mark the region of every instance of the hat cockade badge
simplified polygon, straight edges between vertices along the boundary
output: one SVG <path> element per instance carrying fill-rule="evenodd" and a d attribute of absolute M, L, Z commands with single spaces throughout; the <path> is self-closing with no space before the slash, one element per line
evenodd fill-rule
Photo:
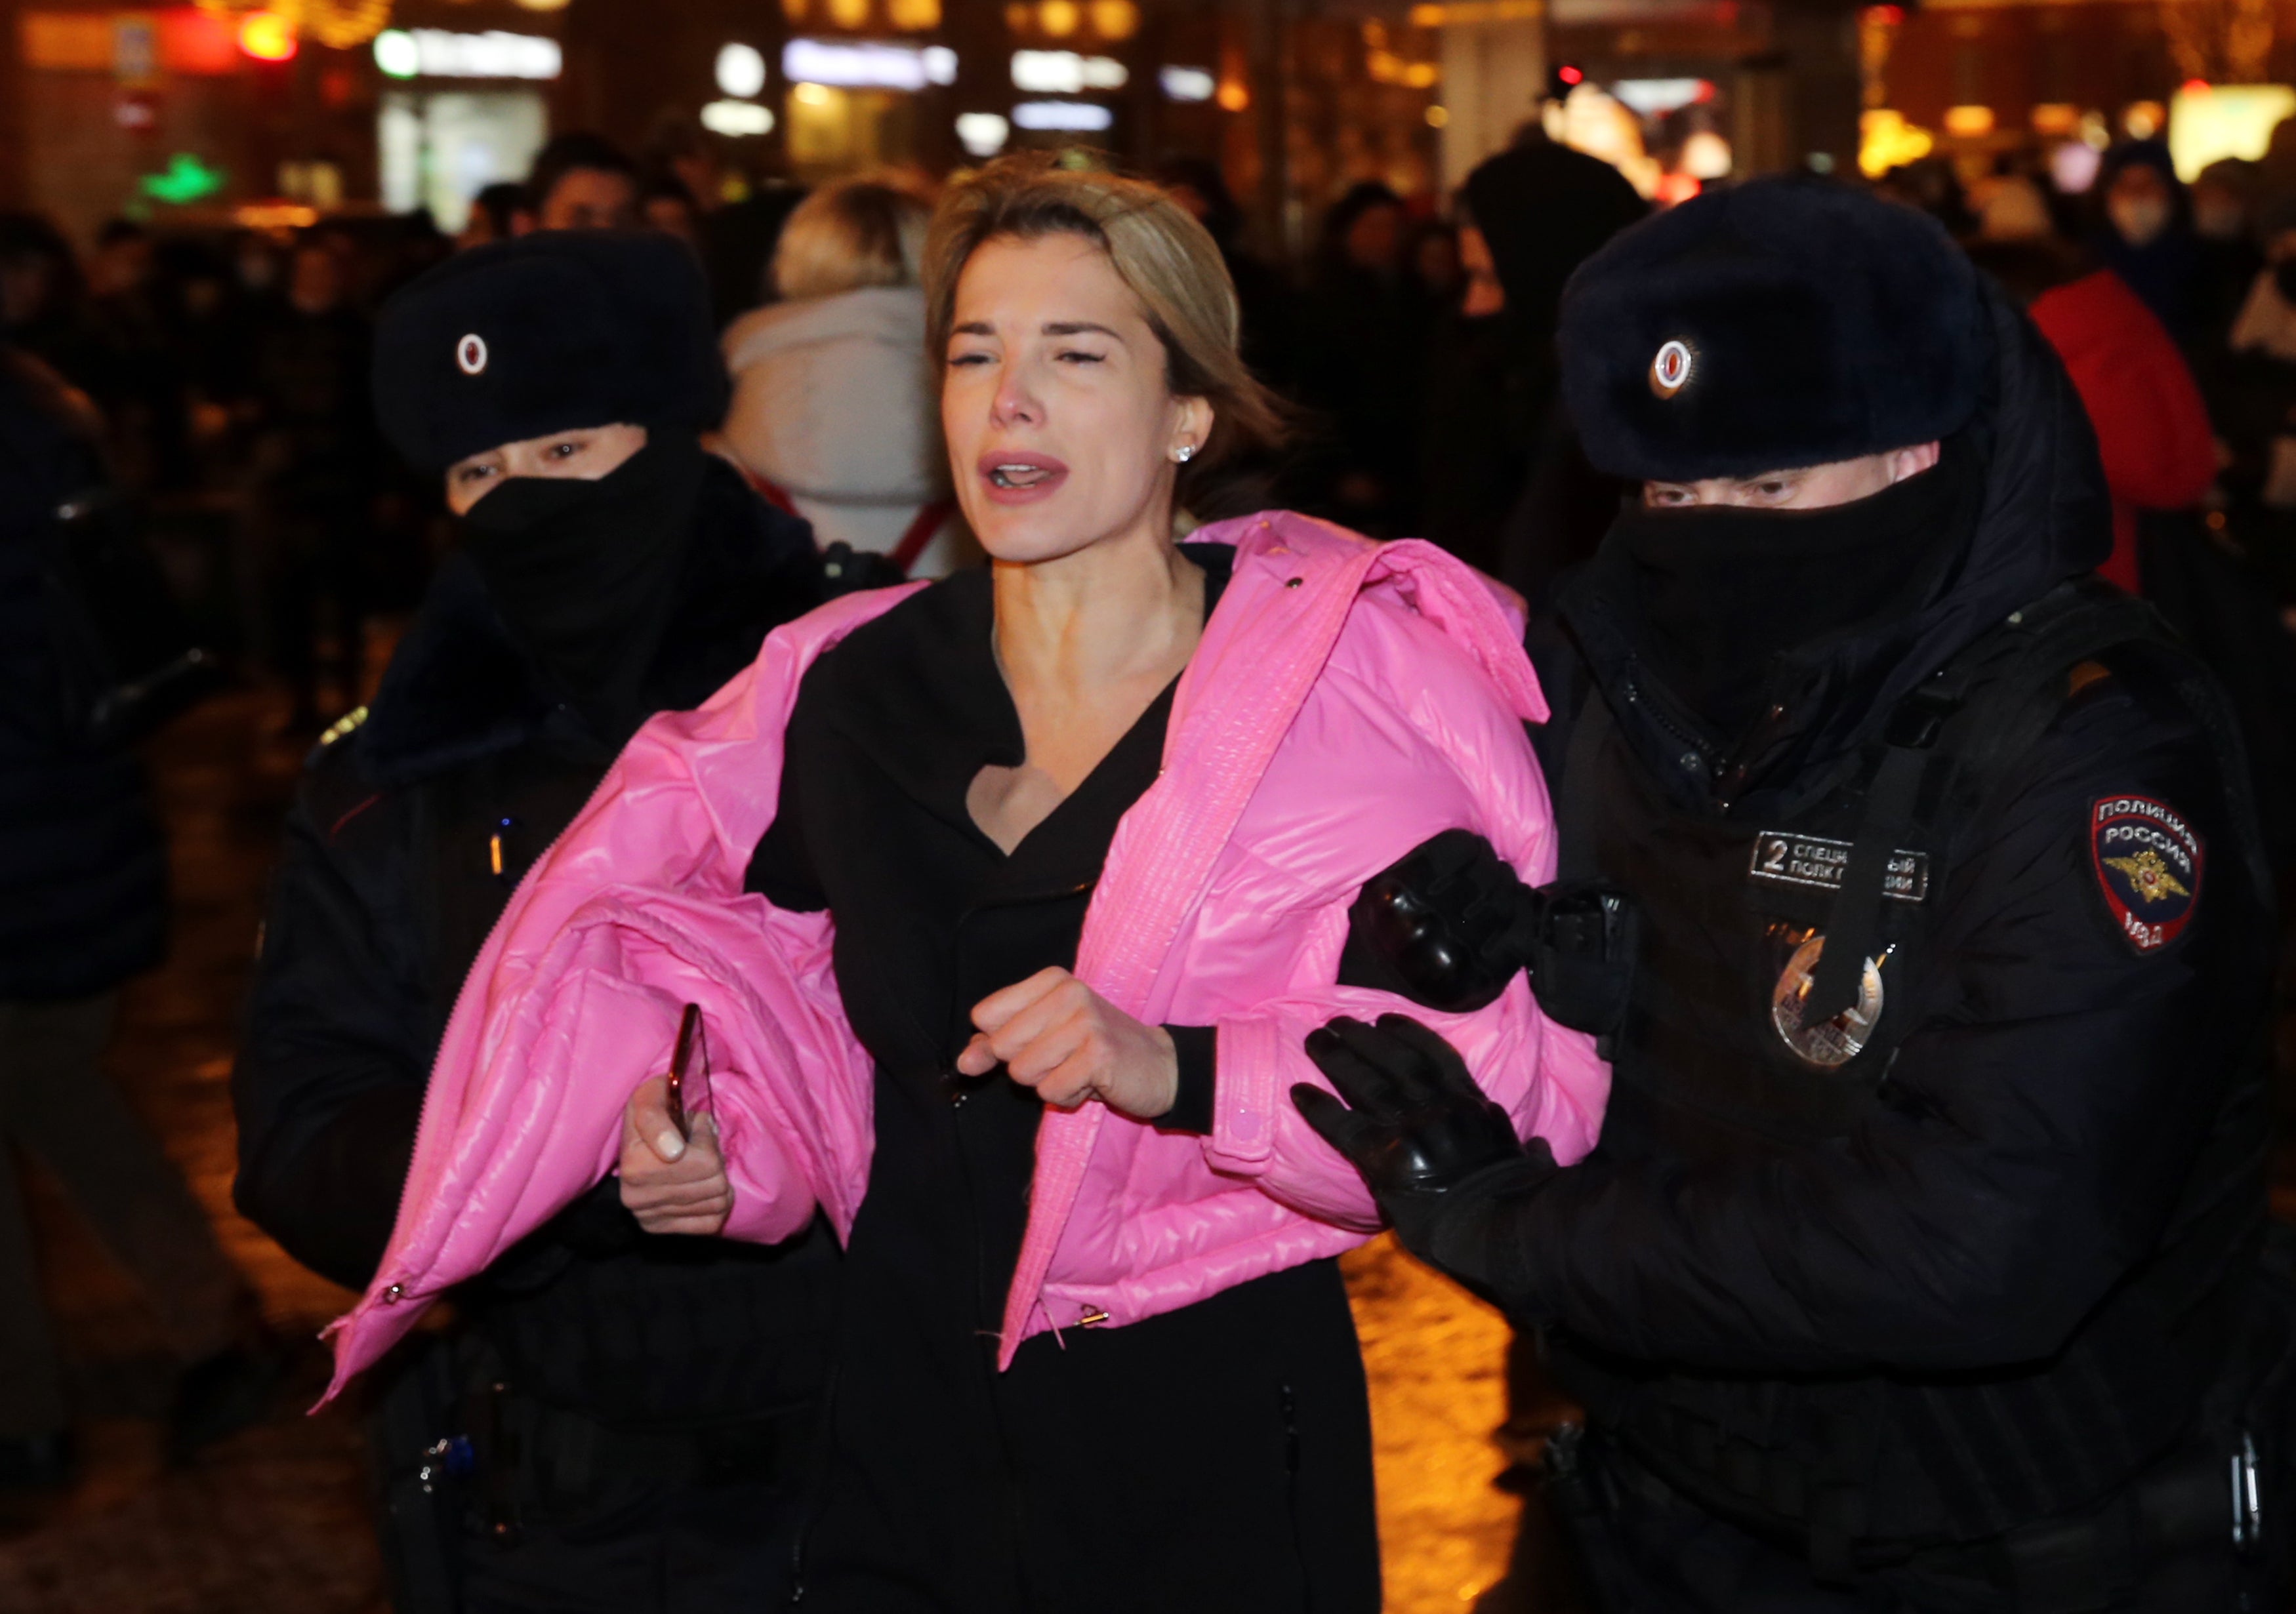
<path fill-rule="evenodd" d="M 461 338 L 456 347 L 455 356 L 458 366 L 463 373 L 474 376 L 483 372 L 487 366 L 489 356 L 487 344 L 482 337 L 475 333 L 469 333 Z"/>
<path fill-rule="evenodd" d="M 1693 373 L 1694 356 L 1687 344 L 1680 340 L 1671 340 L 1661 345 L 1652 361 L 1649 375 L 1650 386 L 1654 395 L 1662 399 L 1671 398 L 1687 384 Z"/>

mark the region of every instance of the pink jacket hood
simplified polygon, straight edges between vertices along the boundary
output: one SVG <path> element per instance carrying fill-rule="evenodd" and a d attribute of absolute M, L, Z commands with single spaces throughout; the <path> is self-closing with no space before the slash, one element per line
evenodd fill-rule
<path fill-rule="evenodd" d="M 1113 1004 L 1146 1022 L 1216 1027 L 1214 1129 L 1207 1137 L 1162 1132 L 1095 1104 L 1044 1116 L 1029 1221 L 1006 1308 L 1000 1361 L 1044 1329 L 1123 1324 L 1362 1241 L 1379 1217 L 1357 1176 L 1295 1115 L 1289 1086 L 1324 1080 L 1302 1051 L 1306 1034 L 1338 1012 L 1371 1016 L 1409 1004 L 1334 982 L 1350 902 L 1367 878 L 1440 829 L 1473 828 L 1533 882 L 1552 879 L 1556 856 L 1549 801 L 1521 725 L 1547 713 L 1511 615 L 1480 576 L 1418 540 L 1376 545 L 1316 520 L 1276 512 L 1206 528 L 1197 537 L 1235 545 L 1234 571 L 1175 695 L 1161 774 L 1119 823 L 1084 926 L 1075 971 Z M 742 889 L 747 864 L 777 805 L 783 732 L 807 667 L 846 634 L 914 593 L 914 586 L 846 597 L 769 635 L 756 664 L 697 711 L 657 717 L 635 737 L 584 812 L 522 882 L 463 987 L 435 1068 L 393 1236 L 369 1292 L 334 1326 L 335 1392 L 412 1326 L 429 1300 L 479 1272 L 613 1168 L 627 1095 L 665 1064 L 683 1003 L 702 1005 L 712 1061 L 711 1101 L 736 1200 L 728 1235 L 776 1242 L 823 1211 L 843 1235 L 866 1189 L 872 1143 L 873 1063 L 845 1021 L 830 963 L 831 916 L 787 913 Z M 1493 1005 L 1469 1016 L 1412 1011 L 1455 1043 L 1486 1090 L 1568 1164 L 1593 1147 L 1609 1088 L 1589 1039 L 1544 1020 L 1520 977 Z"/>

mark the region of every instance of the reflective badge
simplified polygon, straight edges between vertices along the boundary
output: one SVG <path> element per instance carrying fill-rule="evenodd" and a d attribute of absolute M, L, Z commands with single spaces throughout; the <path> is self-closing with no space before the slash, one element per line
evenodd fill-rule
<path fill-rule="evenodd" d="M 1694 355 L 1686 343 L 1678 339 L 1663 343 L 1653 358 L 1649 375 L 1651 389 L 1661 399 L 1671 398 L 1688 383 L 1694 366 Z"/>
<path fill-rule="evenodd" d="M 1774 988 L 1771 1011 L 1772 1024 L 1789 1049 L 1807 1063 L 1820 1069 L 1835 1069 L 1849 1061 L 1866 1046 L 1882 1012 L 1885 995 L 1880 970 L 1890 953 L 1866 960 L 1855 1004 L 1832 1020 L 1811 1027 L 1802 1024 L 1802 1013 L 1824 944 L 1822 933 L 1813 933 L 1794 951 Z"/>
<path fill-rule="evenodd" d="M 458 366 L 466 374 L 475 376 L 483 372 L 488 361 L 488 348 L 483 338 L 476 333 L 469 333 L 462 337 L 457 344 L 455 356 Z"/>
<path fill-rule="evenodd" d="M 1841 886 L 1852 848 L 1851 842 L 1788 832 L 1764 831 L 1756 837 L 1750 862 L 1749 879 L 1759 883 L 1835 890 Z M 1917 905 L 1925 899 L 1929 878 L 1929 854 L 1900 848 L 1891 854 L 1884 877 L 1882 895 L 1888 898 Z"/>
<path fill-rule="evenodd" d="M 2202 841 L 2180 814 L 2160 800 L 2134 795 L 2098 799 L 2090 808 L 2091 848 L 2096 876 L 2111 914 L 2131 946 L 2140 954 L 2152 953 L 2172 942 L 2185 930 L 2196 906 L 2205 864 Z"/>

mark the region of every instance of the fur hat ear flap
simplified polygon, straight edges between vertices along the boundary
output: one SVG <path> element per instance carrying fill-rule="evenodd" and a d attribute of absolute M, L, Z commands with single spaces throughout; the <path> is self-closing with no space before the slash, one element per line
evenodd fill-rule
<path fill-rule="evenodd" d="M 1970 261 L 1931 218 L 1827 180 L 1792 177 L 1761 181 L 1700 197 L 1623 233 L 1576 272 L 1565 293 L 1559 335 L 1566 398 L 1590 461 L 1607 473 L 1635 479 L 1685 480 L 1742 476 L 1849 459 L 1949 437 L 1973 415 L 1993 355 L 1979 277 Z"/>

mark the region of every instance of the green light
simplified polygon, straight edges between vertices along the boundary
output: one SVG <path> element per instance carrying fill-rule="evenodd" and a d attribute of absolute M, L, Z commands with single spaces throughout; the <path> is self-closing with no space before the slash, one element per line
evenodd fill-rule
<path fill-rule="evenodd" d="M 377 34 L 373 43 L 373 55 L 378 70 L 387 76 L 402 79 L 415 78 L 421 72 L 422 56 L 418 43 L 411 33 L 399 29 L 388 29 Z"/>
<path fill-rule="evenodd" d="M 179 152 L 172 156 L 164 173 L 142 176 L 137 184 L 142 194 L 171 205 L 184 205 L 212 195 L 222 190 L 227 177 L 226 170 L 205 165 L 193 154 Z"/>

